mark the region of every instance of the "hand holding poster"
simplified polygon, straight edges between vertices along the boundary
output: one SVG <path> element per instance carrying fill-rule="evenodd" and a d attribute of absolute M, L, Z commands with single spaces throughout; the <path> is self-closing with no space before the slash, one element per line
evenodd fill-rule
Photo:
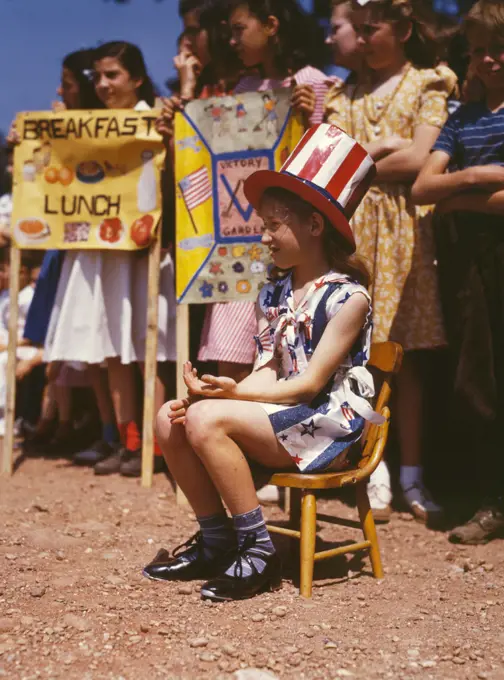
<path fill-rule="evenodd" d="M 40 249 L 105 249 L 134 250 L 148 246 L 160 218 L 161 210 L 160 173 L 163 167 L 165 150 L 161 137 L 155 130 L 156 111 L 138 112 L 126 110 L 20 113 L 16 123 L 22 141 L 15 150 L 14 168 L 13 211 L 12 221 L 14 241 L 19 248 Z"/>
<path fill-rule="evenodd" d="M 279 169 L 302 136 L 303 126 L 290 109 L 290 93 L 284 89 L 277 92 L 252 93 L 191 102 L 175 120 L 175 154 L 177 239 L 177 299 L 184 303 L 207 303 L 234 300 L 254 300 L 265 280 L 269 263 L 267 249 L 261 246 L 261 221 L 244 196 L 244 180 L 253 172 L 260 169 Z"/>

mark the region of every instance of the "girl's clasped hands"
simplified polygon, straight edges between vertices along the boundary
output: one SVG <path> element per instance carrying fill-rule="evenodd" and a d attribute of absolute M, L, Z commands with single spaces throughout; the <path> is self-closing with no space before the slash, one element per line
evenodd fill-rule
<path fill-rule="evenodd" d="M 185 424 L 186 412 L 190 404 L 203 398 L 236 399 L 238 385 L 234 379 L 226 377 L 218 377 L 206 374 L 199 378 L 197 371 L 189 361 L 184 364 L 183 373 L 183 377 L 188 393 L 188 397 L 183 399 L 173 401 L 170 406 L 169 418 L 172 424 Z"/>

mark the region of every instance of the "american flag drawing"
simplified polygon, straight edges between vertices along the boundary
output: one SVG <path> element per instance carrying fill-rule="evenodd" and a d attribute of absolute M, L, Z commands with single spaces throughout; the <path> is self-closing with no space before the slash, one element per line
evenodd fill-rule
<path fill-rule="evenodd" d="M 188 210 L 192 211 L 198 206 L 202 204 L 212 196 L 212 188 L 207 168 L 203 166 L 201 168 L 188 175 L 180 181 L 179 186 L 184 198 Z"/>

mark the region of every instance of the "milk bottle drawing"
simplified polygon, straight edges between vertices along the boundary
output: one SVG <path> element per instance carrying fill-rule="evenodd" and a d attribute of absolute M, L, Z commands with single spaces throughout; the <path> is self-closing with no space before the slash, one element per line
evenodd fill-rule
<path fill-rule="evenodd" d="M 143 166 L 137 189 L 137 204 L 139 212 L 145 213 L 150 212 L 156 209 L 157 201 L 157 187 L 155 170 L 154 165 L 154 155 L 152 151 L 148 150 L 144 150 L 141 155 Z"/>

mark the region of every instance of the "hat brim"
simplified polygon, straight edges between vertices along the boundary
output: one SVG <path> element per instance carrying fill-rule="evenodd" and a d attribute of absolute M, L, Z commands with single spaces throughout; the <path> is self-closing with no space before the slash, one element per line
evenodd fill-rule
<path fill-rule="evenodd" d="M 244 185 L 244 192 L 248 201 L 255 209 L 259 207 L 264 191 L 269 188 L 281 188 L 295 194 L 311 205 L 318 211 L 322 213 L 343 239 L 345 249 L 351 253 L 355 252 L 356 245 L 353 233 L 349 223 L 341 208 L 313 186 L 290 174 L 268 170 L 258 170 L 247 178 Z"/>

